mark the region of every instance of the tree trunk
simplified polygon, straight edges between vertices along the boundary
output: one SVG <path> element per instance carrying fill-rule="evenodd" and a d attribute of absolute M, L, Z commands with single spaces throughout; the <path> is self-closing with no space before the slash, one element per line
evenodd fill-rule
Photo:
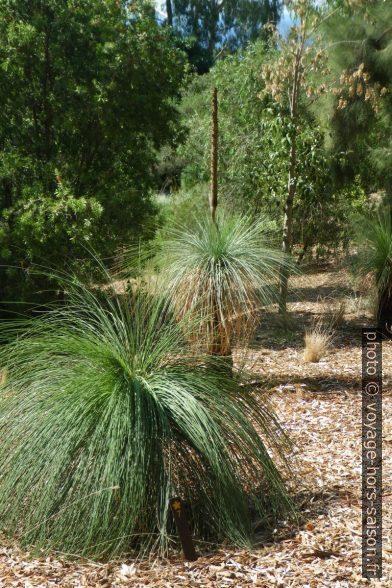
<path fill-rule="evenodd" d="M 233 359 L 229 334 L 224 327 L 215 300 L 215 308 L 214 317 L 211 321 L 210 326 L 210 332 L 208 333 L 207 352 L 212 357 L 219 358 L 219 370 L 228 375 L 232 375 L 233 365 Z"/>
<path fill-rule="evenodd" d="M 293 205 L 296 187 L 296 165 L 297 161 L 296 142 L 294 137 L 292 137 L 290 152 L 290 158 L 286 200 L 284 212 L 282 247 L 282 251 L 284 255 L 290 255 L 292 246 Z M 280 287 L 279 312 L 283 314 L 287 312 L 288 279 L 289 277 L 289 272 L 285 263 L 283 263 L 281 272 Z"/>
<path fill-rule="evenodd" d="M 287 187 L 287 193 L 284 213 L 282 243 L 282 251 L 284 255 L 290 255 L 292 246 L 293 207 L 297 181 L 297 146 L 296 139 L 298 116 L 299 98 L 301 83 L 301 78 L 302 58 L 305 45 L 306 29 L 302 28 L 302 34 L 301 41 L 297 49 L 294 64 L 292 82 L 292 87 L 290 95 L 290 130 L 289 135 L 290 141 L 289 164 Z M 283 260 L 280 285 L 279 313 L 285 314 L 287 310 L 287 300 L 289 271 L 285 260 Z"/>
<path fill-rule="evenodd" d="M 173 10 L 171 0 L 166 0 L 166 7 L 167 19 L 166 24 L 171 27 L 172 25 L 173 27 Z"/>

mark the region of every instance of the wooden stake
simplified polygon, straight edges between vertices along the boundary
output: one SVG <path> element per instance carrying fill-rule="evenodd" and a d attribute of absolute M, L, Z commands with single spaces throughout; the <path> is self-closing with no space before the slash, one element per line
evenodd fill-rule
<path fill-rule="evenodd" d="M 185 560 L 194 561 L 198 559 L 191 534 L 189 528 L 183 501 L 180 498 L 176 497 L 170 500 L 170 504 L 182 546 Z"/>

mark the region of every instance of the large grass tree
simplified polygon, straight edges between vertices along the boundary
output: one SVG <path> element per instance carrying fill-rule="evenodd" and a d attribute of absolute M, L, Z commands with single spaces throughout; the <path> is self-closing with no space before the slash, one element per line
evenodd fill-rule
<path fill-rule="evenodd" d="M 102 291 L 94 291 L 73 280 L 67 280 L 63 287 L 67 290 L 67 302 L 42 316 L 26 321 L 1 322 L 0 368 L 3 374 L 0 389 L 0 526 L 18 537 L 22 544 L 92 557 L 113 557 L 128 553 L 151 551 L 167 552 L 174 531 L 169 508 L 170 497 L 180 494 L 189 504 L 192 529 L 198 538 L 212 541 L 226 538 L 238 545 L 247 545 L 253 541 L 252 514 L 266 522 L 273 519 L 273 515 L 292 508 L 279 467 L 286 467 L 287 440 L 274 415 L 262 398 L 256 397 L 244 374 L 217 369 L 218 358 L 206 362 L 203 355 L 195 355 L 187 345 L 184 329 L 158 299 L 137 294 L 126 296 L 116 294 L 111 286 Z"/>

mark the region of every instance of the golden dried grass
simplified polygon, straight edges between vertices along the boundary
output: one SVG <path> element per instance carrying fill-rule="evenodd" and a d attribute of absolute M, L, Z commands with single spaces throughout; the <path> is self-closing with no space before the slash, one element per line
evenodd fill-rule
<path fill-rule="evenodd" d="M 321 358 L 325 355 L 329 348 L 332 340 L 332 335 L 320 329 L 317 329 L 306 332 L 305 337 L 305 345 L 304 354 L 303 358 L 305 362 L 310 362 L 315 363 L 319 362 Z"/>

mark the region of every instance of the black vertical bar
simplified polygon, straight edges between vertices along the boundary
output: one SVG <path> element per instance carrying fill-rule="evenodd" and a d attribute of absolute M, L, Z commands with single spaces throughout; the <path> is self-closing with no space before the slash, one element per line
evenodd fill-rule
<path fill-rule="evenodd" d="M 189 528 L 183 501 L 180 498 L 176 497 L 170 500 L 170 504 L 182 546 L 185 559 L 189 561 L 194 561 L 198 559 L 191 534 Z"/>
<path fill-rule="evenodd" d="M 362 577 L 382 579 L 382 334 L 378 328 L 364 328 L 362 332 Z"/>

